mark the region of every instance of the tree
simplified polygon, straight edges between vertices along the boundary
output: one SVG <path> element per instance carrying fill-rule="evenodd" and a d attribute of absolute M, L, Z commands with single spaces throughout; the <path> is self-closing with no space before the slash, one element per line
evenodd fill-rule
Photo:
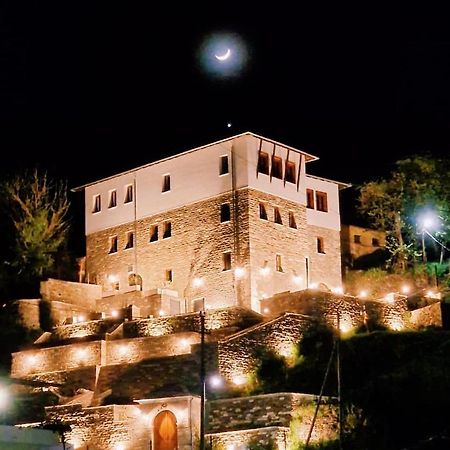
<path fill-rule="evenodd" d="M 420 248 L 417 236 L 418 229 L 417 222 L 421 212 L 427 209 L 432 209 L 436 215 L 442 218 L 444 223 L 449 223 L 448 201 L 450 200 L 450 177 L 448 172 L 449 160 L 440 160 L 426 156 L 415 156 L 397 162 L 395 168 L 391 173 L 389 178 L 365 183 L 360 187 L 359 200 L 360 212 L 367 217 L 372 225 L 387 232 L 387 248 L 391 255 L 391 263 L 394 268 L 403 271 L 407 266 L 408 261 L 414 260 Z M 440 238 L 448 240 L 448 234 L 442 228 Z"/>
<path fill-rule="evenodd" d="M 69 208 L 66 185 L 62 182 L 50 181 L 46 173 L 41 174 L 35 169 L 33 172 L 15 176 L 1 185 L 3 204 L 3 212 L 10 225 L 11 239 L 9 247 L 11 251 L 4 265 L 8 266 L 10 275 L 18 281 L 27 283 L 41 279 L 50 273 L 54 267 L 56 254 L 66 244 L 69 228 L 67 217 Z"/>

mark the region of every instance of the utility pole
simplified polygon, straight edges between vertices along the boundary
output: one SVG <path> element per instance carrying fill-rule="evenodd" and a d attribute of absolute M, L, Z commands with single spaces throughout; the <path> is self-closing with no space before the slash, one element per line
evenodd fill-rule
<path fill-rule="evenodd" d="M 343 420 L 342 396 L 341 391 L 341 372 L 340 349 L 340 342 L 341 338 L 340 323 L 340 318 L 339 311 L 337 311 L 337 329 L 336 352 L 336 357 L 337 379 L 338 401 L 338 407 L 339 429 L 339 449 L 342 450 L 342 446 L 343 428 L 342 424 Z"/>
<path fill-rule="evenodd" d="M 206 376 L 205 369 L 205 311 L 203 308 L 200 312 L 200 321 L 201 343 L 201 347 L 200 352 L 201 356 L 200 367 L 200 374 L 201 394 L 200 415 L 201 413 L 200 422 L 200 450 L 205 450 L 205 410 L 206 384 L 205 380 Z"/>

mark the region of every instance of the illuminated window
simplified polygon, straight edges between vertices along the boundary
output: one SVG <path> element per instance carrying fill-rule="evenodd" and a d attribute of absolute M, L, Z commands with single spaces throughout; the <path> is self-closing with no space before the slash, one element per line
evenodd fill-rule
<path fill-rule="evenodd" d="M 321 237 L 317 237 L 317 252 L 323 254 L 325 254 L 324 239 Z"/>
<path fill-rule="evenodd" d="M 283 272 L 282 263 L 282 256 L 279 254 L 277 254 L 276 257 L 276 271 L 279 272 Z"/>
<path fill-rule="evenodd" d="M 118 237 L 116 236 L 112 236 L 111 238 L 110 236 L 109 254 L 116 253 L 118 248 Z"/>
<path fill-rule="evenodd" d="M 272 159 L 272 173 L 271 171 L 272 177 L 282 179 L 282 158 L 281 158 L 277 156 L 273 156 Z"/>
<path fill-rule="evenodd" d="M 223 271 L 226 271 L 231 270 L 231 252 L 229 251 L 222 253 L 223 267 Z"/>
<path fill-rule="evenodd" d="M 129 184 L 131 185 L 127 185 L 125 189 L 125 198 L 124 203 L 128 203 L 133 202 L 133 185 Z"/>
<path fill-rule="evenodd" d="M 328 212 L 327 195 L 327 193 L 318 191 L 316 191 L 316 207 L 318 211 L 327 212 Z"/>
<path fill-rule="evenodd" d="M 220 167 L 219 174 L 221 175 L 228 174 L 229 172 L 229 166 L 228 155 L 225 155 L 220 157 Z"/>
<path fill-rule="evenodd" d="M 361 235 L 354 235 L 354 243 L 361 244 Z"/>
<path fill-rule="evenodd" d="M 297 227 L 294 213 L 291 211 L 289 211 L 289 226 L 290 228 L 297 229 Z"/>
<path fill-rule="evenodd" d="M 163 179 L 162 192 L 167 192 L 171 190 L 171 179 L 170 174 L 167 174 L 163 176 Z"/>
<path fill-rule="evenodd" d="M 132 232 L 128 232 L 127 235 L 127 237 L 125 249 L 130 249 L 134 247 L 134 233 Z"/>
<path fill-rule="evenodd" d="M 163 229 L 163 239 L 165 239 L 171 237 L 172 233 L 172 231 L 171 222 L 164 222 Z"/>
<path fill-rule="evenodd" d="M 221 205 L 220 214 L 220 221 L 221 223 L 230 221 L 231 217 L 231 212 L 230 205 L 229 203 L 225 203 Z"/>
<path fill-rule="evenodd" d="M 274 207 L 274 222 L 278 224 L 282 224 L 282 219 L 280 211 L 278 207 Z"/>
<path fill-rule="evenodd" d="M 295 163 L 290 161 L 286 161 L 285 176 L 285 180 L 288 182 L 296 184 L 296 167 Z"/>
<path fill-rule="evenodd" d="M 372 238 L 372 246 L 377 247 L 381 246 L 380 245 L 379 239 L 375 238 Z"/>
<path fill-rule="evenodd" d="M 260 152 L 259 154 L 258 161 L 258 172 L 264 174 L 269 175 L 269 156 L 268 154 L 264 152 Z"/>
<path fill-rule="evenodd" d="M 93 207 L 92 212 L 95 213 L 100 212 L 101 210 L 101 196 L 100 194 L 93 196 Z"/>
<path fill-rule="evenodd" d="M 173 280 L 173 274 L 172 269 L 167 269 L 166 271 L 166 275 L 165 277 L 167 282 L 172 282 Z"/>
<path fill-rule="evenodd" d="M 306 190 L 307 208 L 314 209 L 314 192 L 312 189 L 308 189 Z"/>
<path fill-rule="evenodd" d="M 259 215 L 260 219 L 267 220 L 268 220 L 267 212 L 265 204 L 261 203 L 259 203 Z"/>
<path fill-rule="evenodd" d="M 109 203 L 108 207 L 111 208 L 116 207 L 117 205 L 117 191 L 115 190 L 111 190 L 109 194 Z"/>
<path fill-rule="evenodd" d="M 154 242 L 158 240 L 158 226 L 156 225 L 152 225 L 150 228 L 150 242 Z"/>

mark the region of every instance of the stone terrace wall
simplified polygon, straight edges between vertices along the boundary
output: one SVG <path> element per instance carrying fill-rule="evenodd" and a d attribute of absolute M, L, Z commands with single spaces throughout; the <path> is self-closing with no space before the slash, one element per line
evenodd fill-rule
<path fill-rule="evenodd" d="M 271 298 L 261 300 L 261 306 L 263 311 L 270 316 L 275 316 L 285 312 L 293 312 L 310 316 L 320 320 L 331 326 L 336 326 L 337 322 L 337 314 L 339 311 L 341 323 L 347 323 L 351 326 L 357 326 L 362 324 L 364 320 L 363 309 L 360 302 L 354 297 L 334 294 L 330 292 L 309 289 L 296 292 L 289 292 L 276 295 Z"/>
<path fill-rule="evenodd" d="M 146 319 L 124 323 L 124 337 L 145 336 L 159 336 L 179 332 L 184 332 L 191 331 L 200 332 L 200 313 L 190 313 L 181 315 Z M 216 330 L 221 328 L 237 326 L 241 328 L 245 328 L 262 321 L 262 317 L 253 311 L 238 307 L 236 308 L 227 308 L 207 311 L 205 319 L 205 328 L 208 330 Z"/>
<path fill-rule="evenodd" d="M 97 396 L 111 388 L 114 396 L 137 399 L 144 398 L 151 392 L 177 389 L 187 393 L 196 393 L 199 389 L 200 357 L 199 347 L 194 345 L 192 354 L 187 354 L 164 358 L 147 360 L 134 364 L 120 364 L 101 368 L 96 392 Z M 207 372 L 217 371 L 217 347 L 213 344 L 207 344 L 206 361 Z"/>
<path fill-rule="evenodd" d="M 93 342 L 87 342 L 60 347 L 42 348 L 32 349 L 19 352 L 12 354 L 12 360 L 11 377 L 29 377 L 34 374 L 41 373 L 63 371 L 102 364 L 102 345 L 104 345 L 104 341 L 95 341 Z"/>
<path fill-rule="evenodd" d="M 200 343 L 200 334 L 193 332 L 185 332 L 165 336 L 138 338 L 114 340 L 106 342 L 106 365 L 130 363 L 135 363 L 146 359 L 166 357 L 190 353 L 192 345 Z"/>
<path fill-rule="evenodd" d="M 280 314 L 285 311 L 293 312 L 310 316 L 332 327 L 336 327 L 338 314 L 342 331 L 346 331 L 354 327 L 362 326 L 367 320 L 394 330 L 399 330 L 408 326 L 407 301 L 405 296 L 397 295 L 391 300 L 382 299 L 373 301 L 359 299 L 351 296 L 334 294 L 334 293 L 308 289 L 303 291 L 282 293 L 261 301 L 261 307 L 265 314 L 272 317 Z"/>
<path fill-rule="evenodd" d="M 417 328 L 421 328 L 433 326 L 438 327 L 442 327 L 443 325 L 442 305 L 440 302 L 436 302 L 436 303 L 429 305 L 411 312 L 410 322 L 413 327 Z"/>
<path fill-rule="evenodd" d="M 55 343 L 65 341 L 69 339 L 89 337 L 90 336 L 104 337 L 107 332 L 110 332 L 122 322 L 119 320 L 110 319 L 106 320 L 94 320 L 72 324 L 58 326 L 52 330 L 52 335 L 50 339 L 50 343 Z"/>
<path fill-rule="evenodd" d="M 142 426 L 138 426 L 137 421 L 132 420 L 135 407 L 130 405 L 113 405 L 104 407 L 90 408 L 83 409 L 79 404 L 76 405 L 52 407 L 46 408 L 46 413 L 49 420 L 59 420 L 71 426 L 71 431 L 66 433 L 66 440 L 77 448 L 84 443 L 89 443 L 89 450 L 115 450 L 119 444 L 127 445 L 126 449 L 133 449 L 140 450 L 148 449 L 148 437 L 146 431 Z"/>
<path fill-rule="evenodd" d="M 289 427 L 290 423 L 293 418 L 297 408 L 303 405 L 315 405 L 316 396 L 306 394 L 292 393 L 274 393 L 245 397 L 232 398 L 209 401 L 207 405 L 208 428 L 207 429 L 209 433 L 214 433 L 245 429 L 280 426 Z M 225 416 L 228 420 L 223 420 Z"/>
<path fill-rule="evenodd" d="M 289 442 L 289 429 L 295 429 L 298 439 L 305 442 L 314 413 L 316 396 L 292 393 L 275 393 L 262 395 L 211 401 L 207 403 L 208 431 L 211 435 L 214 442 L 229 445 L 239 445 L 257 441 L 266 444 L 269 437 L 278 444 L 280 449 L 284 449 Z M 337 406 L 324 399 L 312 435 L 312 442 L 336 439 L 336 428 Z M 274 435 L 270 430 L 278 430 L 283 431 Z"/>
<path fill-rule="evenodd" d="M 287 450 L 289 443 L 289 428 L 285 427 L 268 427 L 262 428 L 245 430 L 229 432 L 210 434 L 207 435 L 206 441 L 212 443 L 211 447 L 214 449 L 222 449 L 241 448 L 240 445 L 258 445 L 265 447 L 275 443 L 277 449 L 282 450 Z"/>
<path fill-rule="evenodd" d="M 255 368 L 257 352 L 262 349 L 268 348 L 287 358 L 293 356 L 292 351 L 295 343 L 299 341 L 303 333 L 311 324 L 310 318 L 296 314 L 288 313 L 282 316 L 265 323 L 257 325 L 249 329 L 237 334 L 223 340 L 219 341 L 219 368 L 222 375 L 229 380 L 233 380 L 237 376 L 241 377 L 249 375 Z"/>
<path fill-rule="evenodd" d="M 102 296 L 102 287 L 98 285 L 65 281 L 50 278 L 46 281 L 41 282 L 40 291 L 43 299 L 50 301 L 57 301 L 76 305 L 87 309 L 91 311 L 95 311 L 96 304 L 96 300 Z"/>

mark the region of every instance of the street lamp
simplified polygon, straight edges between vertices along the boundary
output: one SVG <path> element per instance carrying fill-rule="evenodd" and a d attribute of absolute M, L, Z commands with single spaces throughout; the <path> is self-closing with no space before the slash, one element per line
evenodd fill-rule
<path fill-rule="evenodd" d="M 418 221 L 421 233 L 422 257 L 423 263 L 427 263 L 427 259 L 425 243 L 425 234 L 430 235 L 430 230 L 435 230 L 438 226 L 438 216 L 433 211 L 428 211 L 419 216 Z"/>

